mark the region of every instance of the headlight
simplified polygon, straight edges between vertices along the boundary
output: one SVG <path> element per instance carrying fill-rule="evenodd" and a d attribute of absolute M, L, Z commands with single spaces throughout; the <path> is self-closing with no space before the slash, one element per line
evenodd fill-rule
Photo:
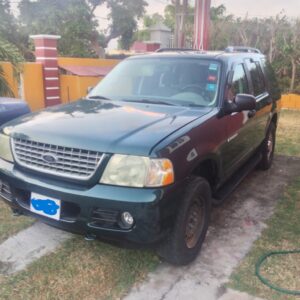
<path fill-rule="evenodd" d="M 115 154 L 110 160 L 106 168 L 100 181 L 100 183 L 114 185 L 134 187 L 154 187 L 165 186 L 174 183 L 174 175 L 173 166 L 170 160 L 166 159 L 151 159 L 147 157 L 123 155 Z"/>
<path fill-rule="evenodd" d="M 9 136 L 8 136 L 1 134 L 0 135 L 0 158 L 1 158 L 7 161 L 12 162 L 14 161 L 13 158 L 10 145 L 10 140 Z"/>

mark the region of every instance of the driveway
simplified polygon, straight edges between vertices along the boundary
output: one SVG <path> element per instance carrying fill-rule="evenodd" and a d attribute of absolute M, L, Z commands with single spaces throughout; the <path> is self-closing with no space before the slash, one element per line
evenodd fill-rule
<path fill-rule="evenodd" d="M 126 300 L 154 300 L 195 299 L 212 300 L 255 299 L 245 294 L 240 294 L 233 291 L 227 291 L 224 286 L 234 269 L 250 250 L 253 243 L 260 235 L 265 226 L 265 222 L 271 215 L 285 188 L 296 176 L 300 176 L 300 158 L 276 156 L 272 169 L 266 172 L 254 171 L 248 176 L 223 206 L 214 209 L 211 225 L 207 238 L 201 253 L 195 262 L 186 267 L 174 267 L 163 263 L 155 272 L 150 274 L 145 282 L 133 287 Z"/>

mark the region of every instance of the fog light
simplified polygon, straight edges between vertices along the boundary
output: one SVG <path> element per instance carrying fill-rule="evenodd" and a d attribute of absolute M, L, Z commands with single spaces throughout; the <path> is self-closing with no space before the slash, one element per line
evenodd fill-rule
<path fill-rule="evenodd" d="M 128 228 L 132 227 L 133 223 L 134 223 L 134 219 L 130 213 L 128 212 L 123 212 L 121 216 L 121 220 L 124 226 L 124 227 Z"/>

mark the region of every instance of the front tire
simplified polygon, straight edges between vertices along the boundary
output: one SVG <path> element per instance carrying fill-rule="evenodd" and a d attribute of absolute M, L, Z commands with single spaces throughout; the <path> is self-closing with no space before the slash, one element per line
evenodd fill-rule
<path fill-rule="evenodd" d="M 266 137 L 262 145 L 262 151 L 261 149 L 262 158 L 260 162 L 259 167 L 261 170 L 266 170 L 270 169 L 271 166 L 273 161 L 276 139 L 276 127 L 274 123 L 272 122 L 269 127 Z"/>
<path fill-rule="evenodd" d="M 210 219 L 211 207 L 211 191 L 208 182 L 203 178 L 197 177 L 193 177 L 186 188 L 183 198 L 179 207 L 174 227 L 168 238 L 160 246 L 158 250 L 158 255 L 168 262 L 175 265 L 185 265 L 190 263 L 197 257 L 205 238 L 208 228 Z"/>

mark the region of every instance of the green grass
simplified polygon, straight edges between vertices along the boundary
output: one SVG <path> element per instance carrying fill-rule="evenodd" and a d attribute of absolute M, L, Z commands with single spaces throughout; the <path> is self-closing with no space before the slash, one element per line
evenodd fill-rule
<path fill-rule="evenodd" d="M 279 154 L 293 156 L 300 156 L 300 110 L 283 110 L 280 117 L 279 124 L 277 132 L 277 138 L 276 153 Z"/>
<path fill-rule="evenodd" d="M 262 284 L 255 275 L 255 265 L 260 257 L 267 252 L 279 250 L 289 250 L 300 249 L 300 176 L 286 191 L 282 199 L 278 205 L 275 213 L 271 219 L 267 223 L 268 227 L 263 233 L 260 239 L 256 241 L 252 249 L 232 275 L 228 287 L 249 293 L 249 294 L 267 299 L 276 300 L 282 300 L 295 299 L 295 296 L 290 296 L 274 291 Z M 295 255 L 275 256 L 270 258 L 262 265 L 261 274 L 271 282 L 283 288 L 294 290 L 300 290 L 300 255 L 294 254 Z M 293 111 L 283 110 L 281 115 L 277 133 L 277 138 L 276 153 L 281 155 L 300 156 L 300 111 Z"/>
<path fill-rule="evenodd" d="M 143 251 L 123 249 L 118 248 L 99 242 L 85 242 L 81 236 L 68 241 L 60 248 L 53 253 L 43 257 L 29 266 L 27 270 L 13 276 L 5 277 L 0 275 L 0 299 L 81 299 L 118 299 L 125 294 L 134 283 L 144 278 L 147 273 L 155 268 L 159 263 L 158 258 L 150 251 Z"/>
<path fill-rule="evenodd" d="M 12 216 L 12 214 L 11 210 L 8 205 L 7 205 L 3 202 L 1 198 L 0 199 L 0 243 L 2 242 L 9 237 L 15 234 L 19 231 L 28 227 L 34 222 L 33 219 L 26 217 L 16 217 Z"/>
<path fill-rule="evenodd" d="M 253 295 L 268 299 L 280 300 L 295 299 L 295 296 L 288 296 L 272 290 L 261 283 L 255 275 L 255 264 L 262 255 L 270 251 L 300 249 L 300 176 L 291 187 L 288 188 L 283 198 L 280 202 L 273 217 L 267 223 L 268 227 L 263 233 L 260 239 L 256 241 L 251 251 L 235 271 L 232 276 L 228 287 L 246 292 Z M 300 255 L 294 254 L 295 255 L 277 256 L 268 259 L 266 263 L 262 266 L 262 274 L 273 283 L 278 285 L 283 288 L 295 290 L 300 290 Z"/>

